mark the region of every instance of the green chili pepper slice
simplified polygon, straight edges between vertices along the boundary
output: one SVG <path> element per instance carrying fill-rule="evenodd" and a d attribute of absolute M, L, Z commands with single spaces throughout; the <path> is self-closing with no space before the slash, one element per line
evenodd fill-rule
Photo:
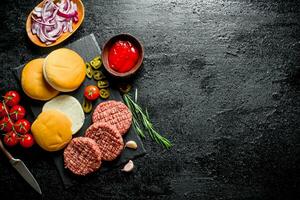
<path fill-rule="evenodd" d="M 101 90 L 100 88 L 99 94 L 100 92 L 100 97 L 104 99 L 105 99 L 109 98 L 110 94 L 110 93 L 108 88 L 102 88 Z"/>
<path fill-rule="evenodd" d="M 84 99 L 82 105 L 83 111 L 86 113 L 90 113 L 92 109 L 93 105 L 92 107 L 92 102 L 88 100 L 85 98 Z"/>
<path fill-rule="evenodd" d="M 109 87 L 109 83 L 108 80 L 99 80 L 97 83 L 98 88 L 102 89 L 103 88 L 108 88 Z"/>
<path fill-rule="evenodd" d="M 100 60 L 101 62 L 101 59 L 102 61 L 101 56 L 97 56 L 92 60 Z"/>
<path fill-rule="evenodd" d="M 95 70 L 93 74 L 93 76 L 94 80 L 98 80 L 96 81 L 101 80 L 106 78 L 104 74 L 100 71 L 99 70 Z"/>
<path fill-rule="evenodd" d="M 91 79 L 93 76 L 94 71 L 89 63 L 86 63 L 86 76 Z"/>
<path fill-rule="evenodd" d="M 130 91 L 132 87 L 132 85 L 131 85 L 127 83 L 128 84 L 124 83 L 126 84 L 121 84 L 119 85 L 119 89 L 123 94 L 127 94 L 129 91 L 130 93 Z"/>
<path fill-rule="evenodd" d="M 102 63 L 101 59 L 97 59 L 99 58 L 97 57 L 95 58 L 90 62 L 91 66 L 95 69 L 99 69 L 101 67 Z"/>

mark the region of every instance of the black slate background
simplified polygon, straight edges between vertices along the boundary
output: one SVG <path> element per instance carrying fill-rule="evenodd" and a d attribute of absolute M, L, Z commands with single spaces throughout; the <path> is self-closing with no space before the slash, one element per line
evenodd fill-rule
<path fill-rule="evenodd" d="M 144 67 L 135 79 L 135 84 L 139 89 L 139 103 L 148 108 L 154 123 L 158 130 L 173 141 L 174 147 L 169 151 L 164 150 L 149 140 L 145 141 L 145 147 L 149 153 L 136 161 L 136 171 L 131 175 L 124 174 L 116 169 L 98 177 L 93 177 L 79 186 L 64 190 L 52 160 L 47 154 L 37 148 L 25 152 L 18 148 L 11 151 L 16 156 L 22 158 L 38 180 L 44 193 L 43 197 L 39 197 L 10 166 L 2 154 L 0 156 L 0 199 L 184 199 L 300 199 L 300 122 L 299 118 L 300 108 L 300 2 L 296 0 L 151 0 L 144 1 L 133 0 L 85 0 L 86 18 L 82 26 L 66 43 L 73 41 L 93 32 L 101 46 L 109 37 L 122 32 L 129 32 L 142 40 L 145 47 Z M 34 47 L 27 38 L 24 26 L 27 15 L 38 2 L 37 0 L 1 0 L 0 11 L 1 18 L 0 31 L 0 89 L 1 95 L 6 91 L 17 87 L 10 69 L 46 53 L 51 50 Z"/>

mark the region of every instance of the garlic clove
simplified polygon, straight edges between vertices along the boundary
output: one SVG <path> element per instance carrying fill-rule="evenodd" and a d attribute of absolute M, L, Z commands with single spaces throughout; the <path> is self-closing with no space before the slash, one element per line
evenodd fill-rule
<path fill-rule="evenodd" d="M 136 142 L 131 140 L 132 141 L 128 141 L 125 146 L 128 148 L 135 149 L 137 149 L 137 145 Z"/>
<path fill-rule="evenodd" d="M 134 169 L 134 165 L 132 160 L 129 160 L 127 164 L 123 167 L 124 168 L 120 170 L 126 172 L 130 172 Z"/>

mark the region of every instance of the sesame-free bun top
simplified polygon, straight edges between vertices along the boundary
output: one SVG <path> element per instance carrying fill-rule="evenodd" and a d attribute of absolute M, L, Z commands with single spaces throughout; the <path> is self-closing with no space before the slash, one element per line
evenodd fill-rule
<path fill-rule="evenodd" d="M 81 56 L 74 51 L 66 48 L 61 48 L 51 52 L 45 59 L 43 67 L 43 73 L 44 77 L 49 84 L 54 88 L 59 91 L 66 92 L 74 91 L 81 85 L 85 78 L 86 71 L 85 63 Z"/>
<path fill-rule="evenodd" d="M 47 151 L 54 152 L 52 151 L 57 151 L 62 149 L 71 141 L 72 137 L 72 125 L 71 121 L 66 114 L 58 110 L 47 110 L 42 112 L 33 123 L 31 127 L 31 131 L 37 144 L 42 148 Z"/>
<path fill-rule="evenodd" d="M 22 71 L 21 78 L 21 85 L 23 90 L 26 95 L 33 99 L 38 100 L 45 101 L 50 99 L 58 95 L 59 93 L 60 92 L 56 90 L 50 86 L 44 78 L 43 75 L 43 64 L 44 60 L 43 58 L 39 58 L 31 61 L 26 64 Z"/>

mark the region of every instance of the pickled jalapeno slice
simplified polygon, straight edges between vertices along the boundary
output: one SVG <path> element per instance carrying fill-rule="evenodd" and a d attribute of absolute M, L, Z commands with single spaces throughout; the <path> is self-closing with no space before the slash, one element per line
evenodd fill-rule
<path fill-rule="evenodd" d="M 92 108 L 92 102 L 90 101 L 85 98 L 84 99 L 82 105 L 83 110 L 86 114 L 87 113 L 91 112 Z"/>
<path fill-rule="evenodd" d="M 93 74 L 93 76 L 94 80 L 98 80 L 96 81 L 101 80 L 106 78 L 104 74 L 100 71 L 99 70 L 95 70 Z"/>
<path fill-rule="evenodd" d="M 91 66 L 95 69 L 99 69 L 101 67 L 102 63 L 101 59 L 97 59 L 99 58 L 97 57 L 95 58 L 91 61 L 90 62 Z"/>
<path fill-rule="evenodd" d="M 97 83 L 98 88 L 102 89 L 103 88 L 108 88 L 109 87 L 109 83 L 108 80 L 99 80 Z"/>
<path fill-rule="evenodd" d="M 94 71 L 89 63 L 86 63 L 86 76 L 91 79 L 93 77 L 93 73 Z"/>
<path fill-rule="evenodd" d="M 108 88 L 104 88 L 100 89 L 100 90 L 99 94 L 100 92 L 100 97 L 104 99 L 105 99 L 109 98 L 110 94 L 110 92 Z"/>
<path fill-rule="evenodd" d="M 98 56 L 93 59 L 94 60 L 98 60 L 102 61 L 101 56 Z"/>

